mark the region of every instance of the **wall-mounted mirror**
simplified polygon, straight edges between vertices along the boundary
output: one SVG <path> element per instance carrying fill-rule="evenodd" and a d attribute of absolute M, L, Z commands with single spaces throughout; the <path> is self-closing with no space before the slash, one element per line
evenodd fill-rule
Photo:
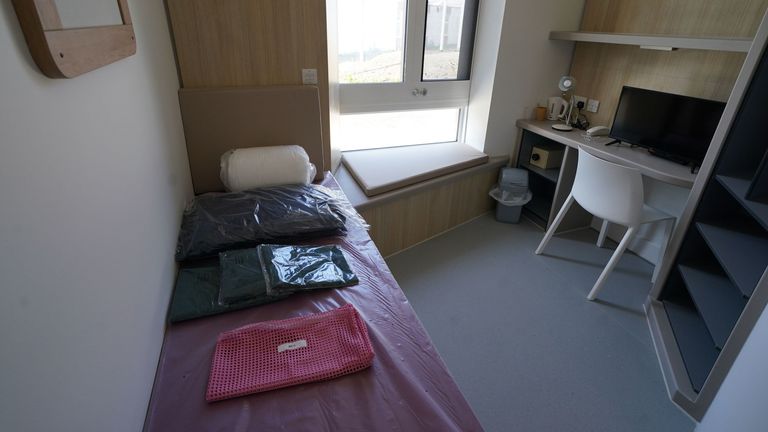
<path fill-rule="evenodd" d="M 71 78 L 135 54 L 136 50 L 135 36 L 126 0 L 12 0 L 23 32 L 33 58 L 38 66 L 45 75 L 52 78 Z"/>
<path fill-rule="evenodd" d="M 123 21 L 118 4 L 116 0 L 54 0 L 55 5 L 61 22 L 62 28 L 66 29 L 122 25 Z"/>

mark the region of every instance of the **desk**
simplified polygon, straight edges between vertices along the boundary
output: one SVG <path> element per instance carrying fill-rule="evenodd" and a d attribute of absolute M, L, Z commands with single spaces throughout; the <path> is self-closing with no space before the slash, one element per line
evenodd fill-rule
<path fill-rule="evenodd" d="M 516 124 L 520 129 L 527 130 L 536 134 L 573 148 L 577 149 L 580 144 L 589 148 L 591 153 L 606 160 L 639 169 L 643 175 L 659 180 L 663 182 L 690 189 L 696 177 L 691 171 L 689 167 L 666 160 L 648 153 L 646 149 L 636 147 L 631 148 L 624 144 L 607 146 L 605 144 L 613 140 L 606 136 L 593 138 L 589 140 L 584 136 L 585 132 L 577 129 L 567 132 L 554 130 L 551 126 L 557 122 L 550 121 L 518 120 Z"/>
<path fill-rule="evenodd" d="M 590 153 L 609 161 L 639 169 L 643 175 L 661 182 L 690 190 L 696 177 L 688 167 L 652 155 L 642 148 L 632 148 L 625 144 L 606 146 L 612 139 L 606 136 L 587 139 L 584 131 L 576 130 L 565 132 L 552 129 L 552 121 L 519 120 L 515 123 L 522 132 L 517 150 L 517 166 L 524 168 L 533 173 L 529 180 L 534 198 L 525 208 L 526 215 L 535 222 L 545 228 L 551 223 L 571 190 L 576 170 L 578 158 L 578 146 L 583 145 L 589 149 Z M 533 145 L 554 143 L 565 146 L 565 153 L 561 167 L 545 170 L 532 166 L 528 163 Z M 588 226 L 592 224 L 592 215 L 575 204 L 559 228 L 560 232 Z M 675 201 L 685 201 L 682 197 L 674 196 Z M 641 255 L 654 256 L 650 253 Z"/>

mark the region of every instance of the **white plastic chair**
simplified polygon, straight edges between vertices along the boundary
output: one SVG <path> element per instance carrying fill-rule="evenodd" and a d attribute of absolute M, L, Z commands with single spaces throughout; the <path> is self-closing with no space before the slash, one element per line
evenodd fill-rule
<path fill-rule="evenodd" d="M 670 215 L 644 204 L 644 193 L 641 172 L 636 169 L 616 164 L 599 158 L 587 152 L 581 145 L 578 156 L 578 165 L 572 190 L 535 252 L 538 255 L 542 253 L 574 201 L 578 202 L 583 208 L 595 216 L 604 220 L 597 243 L 598 247 L 602 247 L 609 222 L 615 223 L 628 227 L 626 233 L 587 297 L 589 300 L 593 300 L 603 287 L 608 275 L 615 267 L 624 251 L 641 225 L 646 223 L 666 221 L 664 238 L 658 261 L 660 263 L 670 238 L 676 219 Z M 654 282 L 661 266 L 657 264 L 652 278 Z"/>

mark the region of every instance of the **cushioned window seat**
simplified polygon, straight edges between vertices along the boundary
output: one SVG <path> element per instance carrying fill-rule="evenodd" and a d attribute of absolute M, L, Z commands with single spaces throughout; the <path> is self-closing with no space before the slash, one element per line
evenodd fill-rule
<path fill-rule="evenodd" d="M 447 181 L 482 170 L 499 168 L 507 163 L 509 157 L 503 156 L 490 158 L 486 155 L 466 145 L 452 144 L 428 145 L 344 152 L 343 163 L 335 174 L 340 185 L 353 205 L 359 210 L 374 204 L 378 204 Z"/>

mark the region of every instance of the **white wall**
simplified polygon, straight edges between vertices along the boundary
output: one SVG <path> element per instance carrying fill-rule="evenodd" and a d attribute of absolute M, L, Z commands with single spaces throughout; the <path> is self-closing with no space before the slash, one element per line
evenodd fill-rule
<path fill-rule="evenodd" d="M 471 74 L 471 82 L 467 120 L 465 142 L 481 151 L 484 150 L 491 104 L 493 96 L 494 85 L 505 6 L 505 0 L 480 0 L 479 5 L 473 56 L 473 64 Z"/>
<path fill-rule="evenodd" d="M 768 430 L 768 400 L 766 396 L 768 392 L 768 313 L 763 313 L 756 324 L 704 418 L 697 428 L 695 432 L 755 432 Z"/>
<path fill-rule="evenodd" d="M 0 4 L 0 222 L 0 431 L 139 431 L 142 427 L 162 341 L 165 314 L 176 270 L 172 258 L 181 211 L 192 190 L 176 94 L 179 85 L 162 1 L 130 1 L 138 46 L 137 55 L 71 80 L 53 80 L 43 77 L 31 60 L 9 0 Z"/>
<path fill-rule="evenodd" d="M 585 0 L 481 0 L 474 62 L 467 131 L 467 143 L 483 148 L 486 153 L 493 156 L 510 154 L 518 133 L 514 120 L 532 117 L 532 111 L 539 101 L 559 93 L 557 83 L 560 77 L 569 71 L 573 50 L 573 43 L 549 40 L 549 31 L 554 30 L 578 30 Z M 493 57 L 494 43 L 498 43 L 497 56 Z M 499 21 L 503 19 L 498 37 Z M 488 77 L 495 74 L 491 81 Z"/>

